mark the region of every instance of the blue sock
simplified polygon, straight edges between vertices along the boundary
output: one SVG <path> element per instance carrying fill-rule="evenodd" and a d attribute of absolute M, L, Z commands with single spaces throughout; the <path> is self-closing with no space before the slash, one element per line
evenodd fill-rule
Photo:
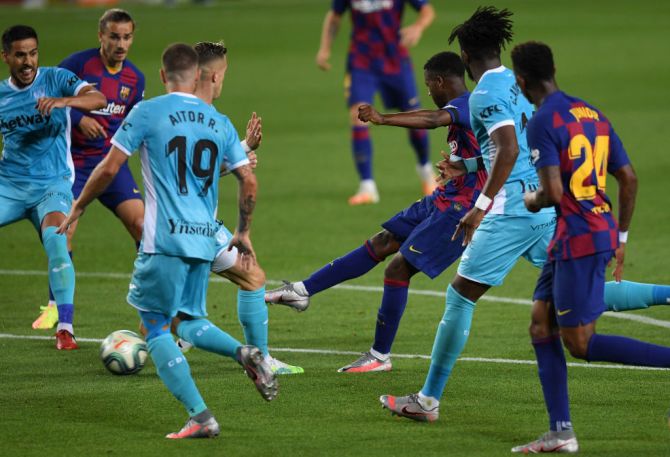
<path fill-rule="evenodd" d="M 198 319 L 181 321 L 177 328 L 177 333 L 179 337 L 194 345 L 197 348 L 210 352 L 226 356 L 236 360 L 236 351 L 242 344 L 207 319 L 202 318 Z"/>
<path fill-rule="evenodd" d="M 264 355 L 268 356 L 268 310 L 264 299 L 265 291 L 265 287 L 253 291 L 239 290 L 237 298 L 238 319 L 243 328 L 246 343 L 258 347 Z"/>
<path fill-rule="evenodd" d="M 369 135 L 369 131 L 367 126 L 354 126 L 352 129 L 352 149 L 354 161 L 361 181 L 372 179 L 372 144 Z"/>
<path fill-rule="evenodd" d="M 147 331 L 146 339 L 149 353 L 156 367 L 159 376 L 168 389 L 186 408 L 190 416 L 194 416 L 206 410 L 207 408 L 191 376 L 190 368 L 186 359 L 168 331 L 172 320 L 169 316 L 158 313 L 139 311 L 140 317 Z"/>
<path fill-rule="evenodd" d="M 410 142 L 415 152 L 417 159 L 417 163 L 421 165 L 425 165 L 429 160 L 429 144 L 427 132 L 424 130 L 409 130 L 409 136 Z"/>
<path fill-rule="evenodd" d="M 378 313 L 373 349 L 383 354 L 387 354 L 391 352 L 391 348 L 407 303 L 409 282 L 405 282 L 386 279 L 384 281 L 384 290 L 381 304 Z"/>
<path fill-rule="evenodd" d="M 42 234 L 42 242 L 48 258 L 49 282 L 58 306 L 59 320 L 59 324 L 72 324 L 74 307 L 73 307 L 75 283 L 75 272 L 73 264 L 68 254 L 66 234 L 60 235 L 56 234 L 57 227 L 50 226 L 45 228 Z"/>
<path fill-rule="evenodd" d="M 424 395 L 433 397 L 439 400 L 441 397 L 453 367 L 461 353 L 467 341 L 469 335 L 475 303 L 462 296 L 450 285 L 447 289 L 446 300 L 446 309 L 437 331 L 431 356 L 431 363 L 428 375 L 421 391 Z"/>
<path fill-rule="evenodd" d="M 51 302 L 55 302 L 55 298 L 52 291 L 50 284 L 48 288 L 49 294 L 49 301 Z M 73 253 L 72 251 L 68 251 L 68 252 L 70 259 L 73 259 Z"/>
<path fill-rule="evenodd" d="M 370 242 L 366 241 L 364 245 L 333 261 L 312 274 L 309 278 L 302 282 L 310 296 L 319 292 L 350 279 L 358 277 L 366 273 L 376 266 L 381 261 L 375 255 Z"/>
<path fill-rule="evenodd" d="M 586 359 L 591 362 L 596 361 L 603 361 L 619 363 L 630 365 L 657 367 L 670 367 L 670 347 L 661 346 L 621 336 L 609 335 L 593 334 L 589 341 Z"/>
<path fill-rule="evenodd" d="M 619 283 L 613 281 L 605 283 L 605 301 L 609 311 L 624 311 L 629 310 L 644 309 L 650 306 L 670 304 L 670 286 L 640 283 L 627 281 L 622 281 Z"/>
<path fill-rule="evenodd" d="M 535 351 L 539 376 L 550 421 L 550 430 L 557 431 L 572 429 L 569 406 L 566 361 L 561 341 L 558 334 L 548 338 L 540 340 L 534 340 L 532 343 Z"/>

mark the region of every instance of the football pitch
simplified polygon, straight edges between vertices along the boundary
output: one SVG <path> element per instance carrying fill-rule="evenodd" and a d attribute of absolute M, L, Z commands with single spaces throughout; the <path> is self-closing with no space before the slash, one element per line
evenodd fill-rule
<path fill-rule="evenodd" d="M 528 335 L 529 303 L 538 271 L 521 261 L 503 285 L 478 302 L 470 339 L 442 398 L 440 419 L 431 425 L 392 417 L 378 404 L 380 394 L 405 395 L 420 390 L 427 372 L 435 330 L 444 310 L 444 292 L 455 271 L 455 265 L 433 281 L 420 274 L 413 278 L 409 302 L 394 347 L 393 372 L 356 375 L 335 372 L 371 346 L 381 294 L 383 265 L 342 287 L 314 296 L 309 311 L 299 314 L 284 307 L 270 307 L 270 347 L 274 357 L 305 368 L 305 374 L 280 377 L 280 396 L 269 404 L 261 399 L 237 363 L 195 349 L 187 354 L 196 383 L 223 430 L 217 439 L 171 442 L 162 436 L 180 428 L 188 416 L 159 380 L 151 362 L 137 375 L 117 378 L 106 371 L 98 359 L 99 341 L 115 329 L 137 330 L 138 314 L 124 302 L 134 259 L 134 245 L 120 223 L 97 202 L 83 216 L 75 239 L 76 295 L 75 327 L 81 350 L 56 352 L 51 331 L 35 331 L 29 327 L 47 298 L 46 258 L 33 227 L 25 221 L 0 229 L 0 430 L 0 456 L 42 456 L 56 453 L 71 456 L 418 456 L 507 456 L 511 447 L 534 438 L 547 430 L 547 419 Z M 129 58 L 146 74 L 148 98 L 164 93 L 158 77 L 161 51 L 168 43 L 224 39 L 229 50 L 229 67 L 218 109 L 228 115 L 241 133 L 252 110 L 263 117 L 264 139 L 259 154 L 259 196 L 252 229 L 252 242 L 272 288 L 282 279 L 298 280 L 360 244 L 379 229 L 379 224 L 421 196 L 412 153 L 402 129 L 372 127 L 376 176 L 382 202 L 368 207 L 348 207 L 346 200 L 358 186 L 349 149 L 349 130 L 342 85 L 349 27 L 347 18 L 334 46 L 331 72 L 320 72 L 314 63 L 322 21 L 330 2 L 312 0 L 222 0 L 210 8 L 182 4 L 172 9 L 123 3 L 139 23 Z M 670 42 L 670 3 L 646 0 L 536 2 L 513 0 L 498 4 L 515 12 L 515 44 L 536 38 L 554 49 L 559 87 L 592 103 L 606 112 L 625 144 L 641 182 L 628 245 L 625 278 L 633 281 L 668 284 L 670 157 L 666 150 L 670 101 L 667 47 Z M 573 420 L 583 456 L 670 456 L 670 433 L 664 416 L 670 405 L 669 370 L 646 370 L 569 361 L 569 385 Z M 34 26 L 40 35 L 40 65 L 55 65 L 70 53 L 97 45 L 97 20 L 103 10 L 57 6 L 39 12 L 4 6 L 0 8 L 0 29 L 19 22 Z M 480 2 L 435 0 L 437 19 L 412 54 L 423 106 L 432 106 L 422 82 L 422 64 L 434 53 L 449 49 L 447 38 L 451 28 L 468 17 Z M 598 331 L 640 338 L 659 344 L 670 345 L 670 305 L 601 318 Z M 236 312 L 236 287 L 213 278 L 207 298 L 211 320 L 239 339 L 243 339 Z M 236 183 L 232 177 L 222 180 L 219 212 L 232 230 L 236 220 Z M 433 162 L 445 148 L 446 129 L 430 132 Z M 610 178 L 608 192 L 616 201 L 616 183 Z M 131 166 L 139 179 L 139 159 L 133 156 Z M 508 48 L 502 61 L 510 64 Z"/>

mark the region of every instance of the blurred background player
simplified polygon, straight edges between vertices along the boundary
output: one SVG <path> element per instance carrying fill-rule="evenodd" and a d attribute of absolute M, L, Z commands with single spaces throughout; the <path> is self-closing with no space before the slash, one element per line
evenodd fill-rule
<path fill-rule="evenodd" d="M 212 272 L 229 280 L 239 287 L 237 301 L 238 318 L 243 328 L 246 343 L 258 347 L 261 351 L 275 374 L 297 374 L 305 372 L 301 367 L 289 365 L 271 356 L 268 349 L 268 313 L 265 301 L 265 272 L 258 263 L 249 240 L 239 235 L 239 230 L 249 226 L 256 201 L 256 181 L 252 175 L 240 174 L 239 164 L 226 163 L 226 173 L 233 173 L 240 183 L 240 227 L 234 235 L 221 223 L 216 235 L 216 255 L 211 267 Z M 223 82 L 227 68 L 227 49 L 222 43 L 208 42 L 201 42 L 193 46 L 198 55 L 201 74 L 194 94 L 210 105 L 220 96 Z M 248 154 L 259 147 L 262 137 L 261 120 L 254 112 L 247 126 L 246 138 L 241 144 Z M 182 332 L 180 344 L 183 350 L 188 350 L 187 345 L 194 341 L 192 332 Z"/>
<path fill-rule="evenodd" d="M 149 351 L 161 379 L 176 398 L 185 406 L 190 418 L 180 431 L 166 435 L 171 439 L 215 437 L 219 434 L 219 425 L 207 407 L 192 379 L 188 363 L 170 334 L 171 323 L 178 314 L 182 317 L 176 331 L 192 333 L 194 344 L 220 354 L 232 355 L 241 363 L 263 397 L 269 401 L 277 395 L 277 383 L 260 350 L 252 346 L 244 346 L 206 319 L 206 296 L 209 275 L 214 253 L 217 225 L 214 218 L 218 201 L 218 179 L 224 163 L 237 166 L 238 172 L 255 180 L 237 133 L 228 118 L 193 94 L 199 77 L 198 55 L 191 46 L 178 43 L 167 47 L 162 56 L 161 79 L 168 93 L 137 105 L 114 136 L 110 152 L 94 170 L 66 221 L 58 228 L 61 232 L 82 214 L 86 206 L 109 184 L 128 157 L 141 146 L 142 173 L 146 191 L 147 211 L 140 249 L 129 288 L 128 303 L 138 309 L 142 322 L 148 333 L 146 338 Z M 248 220 L 240 219 L 237 234 L 231 242 L 232 246 L 246 247 L 252 256 Z M 240 206 L 241 215 L 247 210 Z"/>
<path fill-rule="evenodd" d="M 107 105 L 102 109 L 87 114 L 74 108 L 70 114 L 73 127 L 71 134 L 71 147 L 75 170 L 75 180 L 72 190 L 74 197 L 78 197 L 92 171 L 108 152 L 111 146 L 111 139 L 131 109 L 143 98 L 145 82 L 143 73 L 126 58 L 134 38 L 135 24 L 128 12 L 118 9 L 111 9 L 104 12 L 99 21 L 98 38 L 101 46 L 73 54 L 60 63 L 60 67 L 68 69 L 97 88 L 107 99 Z M 113 182 L 97 199 L 120 219 L 138 246 L 141 239 L 144 216 L 144 207 L 140 191 L 127 164 L 124 164 Z M 51 329 L 58 320 L 53 294 L 50 289 L 49 303 L 31 326 L 36 329 Z M 77 226 L 76 221 L 67 232 L 69 253 L 72 257 L 72 239 Z"/>
<path fill-rule="evenodd" d="M 537 267 L 543 267 L 547 258 L 547 248 L 555 230 L 556 212 L 550 207 L 531 214 L 524 206 L 524 192 L 539 188 L 539 179 L 531 161 L 531 152 L 526 139 L 526 127 L 534 109 L 524 96 L 516 83 L 513 72 L 503 66 L 500 59 L 501 51 L 513 38 L 511 14 L 509 10 L 480 6 L 470 18 L 452 31 L 449 42 L 458 39 L 462 58 L 469 76 L 478 83 L 469 100 L 472 128 L 482 149 L 482 156 L 488 171 L 488 178 L 475 204 L 459 222 L 452 240 L 462 239 L 465 249 L 456 275 L 447 289 L 445 311 L 438 327 L 431 356 L 431 364 L 423 387 L 419 392 L 401 397 L 386 395 L 380 397 L 381 404 L 395 414 L 421 421 L 433 421 L 439 418 L 439 402 L 454 366 L 468 339 L 476 301 L 493 286 L 500 286 L 519 258 L 523 257 Z M 633 294 L 613 283 L 607 283 L 614 286 L 608 305 L 612 311 L 648 306 L 648 289 L 658 287 L 667 294 L 661 303 L 666 304 L 669 287 L 642 285 Z M 539 371 L 561 366 L 565 370 L 565 360 L 555 349 L 555 341 L 548 339 L 533 339 Z M 531 327 L 548 334 L 549 302 L 538 297 L 533 303 Z M 625 306 L 616 306 L 621 301 Z"/>
<path fill-rule="evenodd" d="M 424 31 L 432 22 L 435 15 L 433 7 L 425 0 L 371 0 L 367 1 L 333 0 L 331 8 L 324 19 L 319 50 L 316 57 L 316 63 L 323 70 L 330 70 L 331 45 L 339 29 L 343 15 L 347 9 L 351 9 L 352 31 L 348 57 L 345 83 L 351 123 L 351 136 L 353 157 L 360 179 L 359 190 L 349 200 L 350 206 L 379 202 L 379 194 L 374 180 L 372 166 L 372 146 L 367 125 L 358 119 L 358 107 L 363 103 L 372 104 L 376 91 L 379 91 L 386 107 L 400 109 L 404 111 L 419 108 L 419 102 L 411 63 L 407 49 L 418 43 Z M 408 130 L 409 138 L 417 158 L 417 171 L 423 183 L 423 195 L 430 195 L 435 188 L 434 174 L 430 163 L 428 137 L 424 130 Z M 405 3 L 409 3 L 418 13 L 417 21 L 406 27 L 400 28 Z"/>
<path fill-rule="evenodd" d="M 414 203 L 382 224 L 383 230 L 368 240 L 364 245 L 333 261 L 314 273 L 306 280 L 285 285 L 266 294 L 267 302 L 287 305 L 301 311 L 307 308 L 311 296 L 342 282 L 363 275 L 389 256 L 394 255 L 385 270 L 382 302 L 378 312 L 374 342 L 372 348 L 351 364 L 341 368 L 339 372 L 362 372 L 389 371 L 392 367 L 390 356 L 391 347 L 407 302 L 410 279 L 420 270 L 433 279 L 462 255 L 464 248 L 460 242 L 451 242 L 451 237 L 459 221 L 475 201 L 486 179 L 485 170 L 477 171 L 477 160 L 481 158 L 479 147 L 470 128 L 468 101 L 470 95 L 464 81 L 465 68 L 458 55 L 452 52 L 442 52 L 431 57 L 424 66 L 424 77 L 429 93 L 438 109 L 381 115 L 368 105 L 361 105 L 359 115 L 360 121 L 411 128 L 433 128 L 449 125 L 447 140 L 452 152 L 438 164 L 443 182 L 432 194 Z M 475 160 L 472 173 L 450 179 L 448 162 Z"/>
<path fill-rule="evenodd" d="M 73 265 L 68 253 L 66 236 L 55 233 L 72 203 L 72 186 L 73 176 L 69 146 L 70 122 L 68 116 L 71 107 L 87 111 L 102 108 L 106 103 L 105 97 L 91 86 L 68 70 L 50 67 L 38 68 L 38 38 L 35 30 L 28 26 L 16 25 L 5 30 L 2 36 L 2 58 L 9 68 L 10 77 L 0 84 L 0 131 L 3 137 L 3 150 L 0 162 L 0 227 L 22 219 L 29 219 L 39 234 L 48 258 L 48 274 L 55 298 L 54 313 L 58 322 L 56 348 L 66 350 L 77 349 L 73 327 L 75 274 Z"/>
<path fill-rule="evenodd" d="M 538 108 L 528 125 L 528 141 L 540 179 L 540 188 L 526 193 L 524 200 L 529 211 L 536 212 L 544 207 L 556 207 L 558 216 L 556 231 L 548 248 L 549 258 L 538 281 L 534 299 L 552 301 L 555 311 L 552 336 L 559 336 L 573 357 L 591 362 L 599 361 L 641 366 L 670 367 L 670 348 L 623 337 L 596 333 L 596 320 L 606 309 L 604 298 L 606 267 L 613 257 L 616 262 L 615 275 L 619 280 L 623 271 L 625 250 L 637 192 L 637 178 L 621 141 L 607 118 L 595 107 L 563 92 L 557 86 L 552 52 L 546 44 L 530 41 L 514 48 L 512 55 L 516 80 L 525 96 Z M 568 415 L 556 418 L 556 413 L 567 409 L 567 405 L 558 407 L 555 393 L 558 385 L 567 381 L 567 371 L 553 371 L 540 373 L 551 429 L 536 441 L 511 449 L 517 453 L 558 452 L 577 452 L 579 447 Z M 605 193 L 607 173 L 613 175 L 618 183 L 618 224 L 613 215 L 610 200 Z M 556 430 L 555 423 L 570 424 L 569 428 Z"/>

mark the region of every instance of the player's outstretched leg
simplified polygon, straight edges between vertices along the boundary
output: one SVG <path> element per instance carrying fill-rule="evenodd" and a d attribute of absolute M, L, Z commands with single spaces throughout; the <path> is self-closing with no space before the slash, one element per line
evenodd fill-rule
<path fill-rule="evenodd" d="M 149 353 L 156 367 L 157 373 L 170 392 L 181 402 L 189 414 L 190 418 L 186 425 L 181 431 L 167 435 L 168 438 L 176 439 L 183 438 L 213 437 L 219 434 L 218 424 L 209 420 L 214 418 L 209 411 L 192 378 L 188 362 L 177 346 L 169 332 L 171 321 L 170 317 L 159 313 L 140 311 L 139 313 L 147 333 L 146 339 Z"/>
<path fill-rule="evenodd" d="M 66 236 L 56 234 L 56 226 L 47 226 L 42 232 L 42 241 L 48 258 L 49 280 L 57 302 L 58 324 L 56 335 L 56 347 L 60 350 L 73 350 L 78 348 L 74 335 L 73 327 L 75 275 L 74 266 L 68 254 Z"/>
<path fill-rule="evenodd" d="M 395 414 L 417 420 L 436 420 L 439 413 L 439 402 L 455 362 L 461 353 L 468 339 L 475 303 L 462 295 L 449 284 L 446 296 L 446 309 L 437 331 L 432 351 L 430 368 L 423 387 L 419 393 L 404 397 L 381 396 L 380 400 L 386 398 L 407 399 L 408 403 L 411 396 L 412 409 L 407 405 L 408 414 L 401 414 L 403 411 L 402 407 L 391 409 Z M 412 416 L 421 414 L 421 410 L 430 412 L 431 419 L 417 419 Z M 414 409 L 415 406 L 422 409 Z"/>
<path fill-rule="evenodd" d="M 334 260 L 315 272 L 306 280 L 293 283 L 287 283 L 282 287 L 268 291 L 265 295 L 265 301 L 272 304 L 280 304 L 288 306 L 300 311 L 306 310 L 309 305 L 309 299 L 313 295 L 343 282 L 364 275 L 391 254 L 397 252 L 399 244 L 388 231 L 382 231 L 356 249 L 341 257 Z"/>
<path fill-rule="evenodd" d="M 624 311 L 642 309 L 657 305 L 666 305 L 670 304 L 670 286 L 664 285 L 649 284 L 626 281 L 616 282 L 612 281 L 605 283 L 605 302 L 609 311 Z"/>

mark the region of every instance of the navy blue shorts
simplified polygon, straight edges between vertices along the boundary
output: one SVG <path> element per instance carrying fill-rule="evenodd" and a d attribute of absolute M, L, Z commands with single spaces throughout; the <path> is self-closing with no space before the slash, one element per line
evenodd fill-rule
<path fill-rule="evenodd" d="M 451 238 L 460 220 L 468 210 L 459 203 L 452 203 L 445 211 L 440 211 L 433 203 L 433 195 L 425 197 L 398 213 L 381 226 L 390 232 L 401 242 L 400 252 L 411 265 L 433 279 L 441 273 L 461 256 L 464 249 L 461 239 L 453 242 Z"/>
<path fill-rule="evenodd" d="M 359 103 L 373 103 L 375 93 L 379 91 L 384 105 L 387 109 L 394 108 L 404 111 L 419 108 L 419 101 L 412 66 L 409 59 L 402 59 L 401 70 L 398 74 L 387 75 L 374 71 L 351 69 L 345 83 L 346 97 L 349 106 Z"/>
<path fill-rule="evenodd" d="M 137 199 L 142 199 L 141 193 L 132 175 L 127 163 L 124 163 L 115 177 L 108 187 L 97 199 L 113 213 L 118 205 L 128 200 Z M 75 181 L 72 187 L 72 192 L 75 198 L 78 198 L 85 184 L 93 170 L 97 164 L 93 163 L 84 167 L 75 168 Z"/>
<path fill-rule="evenodd" d="M 583 257 L 564 261 L 552 261 L 545 264 L 539 277 L 533 297 L 534 300 L 552 301 L 555 307 L 557 320 L 561 327 L 575 327 L 593 322 L 607 309 L 604 300 L 605 276 L 606 268 L 613 255 L 613 250 Z"/>

